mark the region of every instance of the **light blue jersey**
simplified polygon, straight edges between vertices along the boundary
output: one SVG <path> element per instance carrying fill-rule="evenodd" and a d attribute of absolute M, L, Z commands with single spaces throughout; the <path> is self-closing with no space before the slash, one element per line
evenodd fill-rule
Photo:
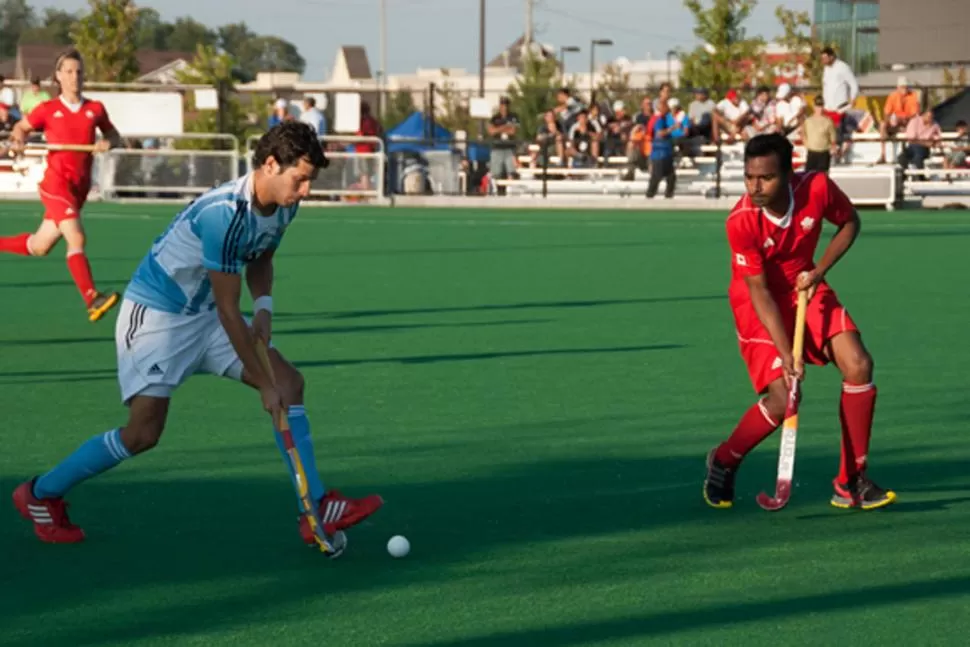
<path fill-rule="evenodd" d="M 263 216 L 255 210 L 252 203 L 252 173 L 208 191 L 190 204 L 178 214 L 165 231 L 155 240 L 151 249 L 136 270 L 126 290 L 125 298 L 152 309 L 179 314 L 194 314 L 212 309 L 214 304 L 208 270 L 239 274 L 245 265 L 267 251 L 276 249 L 286 229 L 296 215 L 299 206 L 280 207 L 271 216 Z"/>

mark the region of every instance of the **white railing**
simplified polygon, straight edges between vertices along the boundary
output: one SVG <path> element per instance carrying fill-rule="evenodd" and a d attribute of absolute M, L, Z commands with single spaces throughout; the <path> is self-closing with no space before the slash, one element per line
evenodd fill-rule
<path fill-rule="evenodd" d="M 330 163 L 326 169 L 321 170 L 311 189 L 310 198 L 337 201 L 351 201 L 361 199 L 382 201 L 385 197 L 385 177 L 386 159 L 383 141 L 376 137 L 333 135 L 319 137 Z M 252 170 L 252 153 L 259 138 L 255 136 L 247 139 L 247 168 Z M 350 150 L 346 149 L 358 144 L 369 144 L 376 149 L 372 152 Z"/>

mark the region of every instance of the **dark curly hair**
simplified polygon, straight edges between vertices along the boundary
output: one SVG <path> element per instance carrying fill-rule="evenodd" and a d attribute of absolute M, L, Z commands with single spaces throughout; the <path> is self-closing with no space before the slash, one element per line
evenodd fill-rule
<path fill-rule="evenodd" d="M 777 156 L 780 170 L 786 175 L 790 175 L 793 170 L 793 145 L 789 139 L 778 133 L 760 134 L 753 137 L 747 142 L 744 152 L 744 162 L 752 158 L 759 158 L 773 155 Z"/>
<path fill-rule="evenodd" d="M 254 168 L 261 167 L 269 157 L 273 157 L 283 169 L 296 165 L 300 159 L 306 159 L 316 168 L 322 169 L 327 167 L 329 163 L 326 157 L 321 143 L 312 127 L 305 123 L 294 121 L 285 121 L 270 129 L 257 142 L 252 159 Z"/>

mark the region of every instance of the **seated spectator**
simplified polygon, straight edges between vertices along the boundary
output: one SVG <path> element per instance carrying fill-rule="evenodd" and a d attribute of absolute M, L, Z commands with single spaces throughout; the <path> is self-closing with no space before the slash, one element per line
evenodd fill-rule
<path fill-rule="evenodd" d="M 727 92 L 724 99 L 716 105 L 715 118 L 718 122 L 720 134 L 727 136 L 728 141 L 739 141 L 743 134 L 743 129 L 750 117 L 750 106 L 743 99 L 736 90 L 732 89 Z"/>
<path fill-rule="evenodd" d="M 11 110 L 11 107 L 4 103 L 0 103 L 0 133 L 8 133 L 12 131 L 18 120 Z"/>
<path fill-rule="evenodd" d="M 957 136 L 950 147 L 944 159 L 944 169 L 967 168 L 968 153 L 970 153 L 970 130 L 966 121 L 960 120 L 955 124 Z M 953 176 L 948 176 L 951 181 Z"/>
<path fill-rule="evenodd" d="M 905 77 L 899 77 L 897 84 L 897 89 L 888 96 L 885 104 L 883 119 L 880 125 L 881 155 L 876 164 L 882 164 L 886 162 L 886 141 L 891 137 L 895 138 L 898 134 L 905 131 L 910 120 L 917 116 L 920 111 L 919 99 L 916 93 L 911 90 Z"/>
<path fill-rule="evenodd" d="M 575 122 L 576 116 L 583 107 L 582 103 L 572 95 L 568 87 L 561 87 L 557 93 L 557 104 L 554 110 L 557 119 L 563 132 L 568 132 Z"/>
<path fill-rule="evenodd" d="M 771 103 L 771 94 L 769 89 L 764 86 L 759 87 L 753 100 L 750 106 L 749 117 L 743 131 L 743 135 L 745 140 L 749 139 L 759 134 L 774 132 L 775 125 L 774 107 Z"/>
<path fill-rule="evenodd" d="M 536 141 L 540 147 L 540 151 L 532 155 L 532 165 L 547 166 L 549 149 L 554 147 L 556 155 L 559 159 L 561 165 L 565 165 L 564 139 L 563 132 L 553 109 L 544 113 L 543 122 L 537 129 Z"/>
<path fill-rule="evenodd" d="M 712 143 L 717 141 L 717 123 L 714 117 L 716 106 L 715 102 L 710 99 L 708 91 L 702 87 L 694 90 L 694 100 L 688 105 L 688 115 L 691 126 L 690 136 L 704 139 L 702 143 Z"/>
<path fill-rule="evenodd" d="M 13 88 L 6 84 L 6 78 L 2 75 L 0 75 L 0 104 L 4 104 L 8 107 L 8 111 L 14 111 L 16 107 L 16 96 Z"/>
<path fill-rule="evenodd" d="M 616 157 L 626 155 L 627 145 L 634 122 L 627 112 L 623 101 L 618 100 L 613 103 L 613 115 L 607 122 L 604 134 L 604 156 L 609 157 Z"/>
<path fill-rule="evenodd" d="M 30 88 L 23 93 L 20 103 L 21 111 L 23 116 L 29 115 L 36 106 L 50 99 L 49 93 L 42 89 L 40 79 L 35 77 L 31 82 Z"/>
<path fill-rule="evenodd" d="M 774 115 L 778 131 L 790 137 L 797 136 L 801 125 L 805 119 L 805 103 L 802 97 L 787 83 L 783 83 L 777 88 Z"/>
<path fill-rule="evenodd" d="M 570 159 L 570 165 L 574 168 L 590 168 L 596 165 L 599 155 L 599 144 L 595 130 L 589 122 L 589 116 L 587 110 L 582 110 L 577 114 L 575 122 L 568 132 L 567 141 L 568 148 L 567 153 Z"/>
<path fill-rule="evenodd" d="M 935 121 L 932 111 L 927 109 L 923 114 L 909 121 L 905 133 L 906 147 L 903 163 L 904 168 L 911 164 L 917 169 L 924 169 L 925 161 L 929 157 L 931 148 L 939 144 L 941 140 L 941 131 L 939 126 Z M 918 179 L 924 179 L 921 175 Z"/>

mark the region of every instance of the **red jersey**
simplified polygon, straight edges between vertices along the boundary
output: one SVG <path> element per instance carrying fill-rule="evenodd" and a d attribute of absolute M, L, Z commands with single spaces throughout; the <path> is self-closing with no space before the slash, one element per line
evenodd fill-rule
<path fill-rule="evenodd" d="M 82 98 L 80 104 L 72 106 L 59 97 L 40 104 L 33 109 L 27 118 L 29 123 L 33 129 L 43 131 L 48 144 L 94 145 L 96 141 L 96 132 L 99 128 L 103 133 L 113 129 L 104 105 L 100 102 Z M 91 153 L 67 151 L 50 151 L 47 156 L 47 168 L 44 179 L 60 185 L 66 184 L 72 187 L 83 187 L 90 186 L 91 172 L 93 157 Z"/>
<path fill-rule="evenodd" d="M 826 174 L 813 172 L 794 174 L 790 184 L 791 202 L 788 213 L 782 218 L 775 218 L 753 204 L 749 196 L 745 195 L 732 210 L 726 222 L 727 235 L 732 255 L 732 278 L 730 290 L 731 300 L 748 298 L 745 276 L 765 275 L 770 290 L 776 294 L 793 294 L 798 274 L 815 268 L 814 257 L 822 230 L 823 219 L 840 226 L 850 221 L 855 210 L 847 196 Z"/>
<path fill-rule="evenodd" d="M 356 134 L 357 136 L 380 137 L 381 128 L 380 124 L 372 115 L 363 115 L 360 120 L 360 128 Z M 378 145 L 368 142 L 360 142 L 355 145 L 356 152 L 376 152 Z"/>

